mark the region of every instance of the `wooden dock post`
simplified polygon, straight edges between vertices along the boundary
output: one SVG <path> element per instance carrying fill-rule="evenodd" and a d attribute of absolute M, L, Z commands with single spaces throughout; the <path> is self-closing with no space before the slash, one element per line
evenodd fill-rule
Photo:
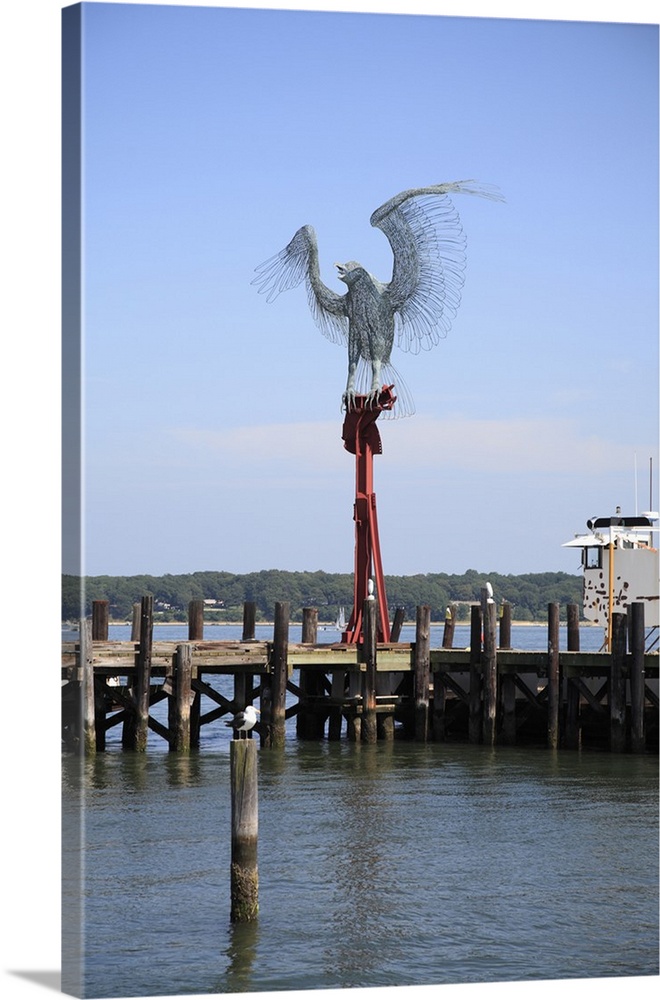
<path fill-rule="evenodd" d="M 190 643 L 180 643 L 176 648 L 174 664 L 174 691 L 171 703 L 172 709 L 170 724 L 170 750 L 178 752 L 189 752 L 191 745 L 191 714 L 192 690 L 191 686 L 192 678 L 192 656 L 193 648 Z"/>
<path fill-rule="evenodd" d="M 619 753 L 625 751 L 626 733 L 626 684 L 623 672 L 626 654 L 627 642 L 626 616 L 620 613 L 612 613 L 612 643 L 609 688 L 610 732 L 610 750 Z"/>
<path fill-rule="evenodd" d="M 299 679 L 300 693 L 298 711 L 296 719 L 296 733 L 299 738 L 306 739 L 319 739 L 323 737 L 325 721 L 324 713 L 320 709 L 318 698 L 324 694 L 323 682 L 325 676 L 319 671 L 301 665 Z M 309 607 L 303 609 L 303 618 L 301 634 L 301 643 L 313 645 L 317 642 L 318 632 L 318 609 Z"/>
<path fill-rule="evenodd" d="M 548 608 L 548 625 L 547 708 L 548 715 L 547 724 L 547 744 L 550 749 L 557 749 L 559 745 L 560 731 L 559 721 L 561 688 L 559 664 L 559 608 L 557 603 L 549 603 Z"/>
<path fill-rule="evenodd" d="M 376 653 L 377 631 L 377 605 L 372 596 L 365 599 L 363 605 L 363 655 L 366 665 L 366 669 L 363 674 L 363 707 L 361 733 L 361 740 L 366 743 L 376 743 L 377 737 L 376 709 L 377 705 L 376 694 Z"/>
<path fill-rule="evenodd" d="M 243 607 L 243 624 L 242 641 L 252 641 L 255 639 L 256 627 L 256 603 L 253 601 L 245 601 Z"/>
<path fill-rule="evenodd" d="M 405 607 L 397 607 L 395 613 L 390 632 L 390 641 L 393 643 L 398 643 L 401 631 L 405 618 Z"/>
<path fill-rule="evenodd" d="M 644 753 L 646 748 L 644 711 L 645 693 L 645 668 L 644 664 L 645 638 L 644 604 L 640 602 L 633 602 L 628 609 L 628 613 L 630 620 L 630 641 L 631 655 L 630 678 L 631 702 L 631 749 L 633 753 Z"/>
<path fill-rule="evenodd" d="M 80 621 L 79 631 L 80 641 L 80 668 L 82 703 L 81 707 L 82 723 L 82 739 L 80 743 L 80 749 L 85 755 L 94 754 L 97 748 L 96 733 L 96 705 L 92 647 L 92 625 L 88 618 Z"/>
<path fill-rule="evenodd" d="M 497 701 L 498 696 L 497 671 L 497 611 L 495 603 L 487 597 L 487 593 L 484 588 L 482 592 L 483 632 L 484 637 L 482 661 L 483 669 L 483 744 L 493 746 L 496 741 Z"/>
<path fill-rule="evenodd" d="M 511 604 L 507 601 L 503 601 L 501 608 L 500 624 L 499 633 L 500 631 L 499 646 L 502 649 L 511 649 Z"/>
<path fill-rule="evenodd" d="M 148 724 L 153 627 L 153 598 L 150 594 L 142 597 L 141 605 L 140 636 L 137 662 L 135 695 L 136 707 L 136 721 L 133 749 L 137 751 L 145 751 L 147 747 Z"/>
<path fill-rule="evenodd" d="M 283 747 L 285 740 L 285 716 L 286 686 L 288 677 L 287 668 L 289 622 L 290 606 L 288 602 L 277 602 L 275 606 L 273 649 L 272 660 L 271 695 L 270 747 Z"/>
<path fill-rule="evenodd" d="M 193 600 L 189 602 L 188 611 L 188 637 L 189 641 L 202 641 L 204 637 L 204 602 L 201 600 Z"/>
<path fill-rule="evenodd" d="M 566 715 L 564 739 L 564 744 L 567 749 L 578 749 L 580 744 L 580 693 L 578 684 L 574 678 L 568 677 L 566 681 Z M 567 650 L 577 652 L 580 648 L 579 613 L 578 604 L 567 604 Z"/>
<path fill-rule="evenodd" d="M 256 920 L 258 915 L 258 789 L 257 744 L 255 740 L 232 739 L 230 743 L 231 827 L 231 876 L 230 880 L 231 902 L 231 922 L 242 923 Z"/>
<path fill-rule="evenodd" d="M 430 605 L 417 606 L 416 613 L 416 630 L 414 656 L 414 671 L 413 680 L 414 698 L 415 740 L 419 742 L 427 742 L 429 734 L 430 671 Z"/>
<path fill-rule="evenodd" d="M 481 607 L 477 605 L 472 605 L 471 611 L 469 674 L 470 679 L 469 694 L 469 726 L 468 730 L 469 742 L 475 744 L 480 743 L 482 736 L 482 685 L 481 658 L 482 614 Z"/>
<path fill-rule="evenodd" d="M 452 604 L 446 608 L 443 632 L 442 644 L 442 648 L 452 648 L 455 629 L 456 609 L 456 604 Z"/>
<path fill-rule="evenodd" d="M 136 643 L 139 642 L 140 634 L 141 604 L 141 602 L 135 602 L 132 606 L 132 618 L 131 641 Z"/>
<path fill-rule="evenodd" d="M 109 604 L 107 600 L 94 600 L 92 603 L 92 640 L 99 641 L 107 641 L 109 633 Z"/>

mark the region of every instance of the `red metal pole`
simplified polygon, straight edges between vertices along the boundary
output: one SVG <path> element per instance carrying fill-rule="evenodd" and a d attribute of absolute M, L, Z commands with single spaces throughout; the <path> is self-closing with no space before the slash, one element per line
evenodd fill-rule
<path fill-rule="evenodd" d="M 390 386 L 384 388 L 376 403 L 368 404 L 366 396 L 357 396 L 353 408 L 346 414 L 342 433 L 345 448 L 356 456 L 356 494 L 354 508 L 355 535 L 354 576 L 354 599 L 353 608 L 346 631 L 342 635 L 342 641 L 351 644 L 363 641 L 362 630 L 363 601 L 369 596 L 369 580 L 374 579 L 379 612 L 377 638 L 381 642 L 389 642 L 390 636 L 389 616 L 379 540 L 375 492 L 373 488 L 373 455 L 382 452 L 380 437 L 375 422 L 383 410 L 392 408 L 395 400 Z"/>

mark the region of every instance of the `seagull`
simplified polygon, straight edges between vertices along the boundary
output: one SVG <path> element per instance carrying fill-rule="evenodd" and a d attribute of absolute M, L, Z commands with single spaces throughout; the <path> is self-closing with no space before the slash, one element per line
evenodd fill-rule
<path fill-rule="evenodd" d="M 248 705 L 243 711 L 239 711 L 232 720 L 224 722 L 226 726 L 234 729 L 234 739 L 248 738 L 248 733 L 254 726 L 257 720 L 257 716 L 261 712 L 252 705 Z"/>

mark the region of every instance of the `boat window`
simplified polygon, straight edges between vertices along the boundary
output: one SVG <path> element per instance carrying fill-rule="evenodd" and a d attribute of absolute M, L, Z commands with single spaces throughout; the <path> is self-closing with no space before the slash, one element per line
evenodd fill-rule
<path fill-rule="evenodd" d="M 583 550 L 583 564 L 585 569 L 597 569 L 602 568 L 602 547 L 588 547 Z"/>

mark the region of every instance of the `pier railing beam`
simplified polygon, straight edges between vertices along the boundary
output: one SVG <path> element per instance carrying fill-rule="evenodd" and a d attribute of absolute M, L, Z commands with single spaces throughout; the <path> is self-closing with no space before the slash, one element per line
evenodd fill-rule
<path fill-rule="evenodd" d="M 559 717 L 560 695 L 559 642 L 559 608 L 557 603 L 549 603 L 548 608 L 548 654 L 547 677 L 548 690 L 547 707 L 548 716 L 547 725 L 547 744 L 550 749 L 557 749 L 559 745 L 560 734 Z"/>
<path fill-rule="evenodd" d="M 419 742 L 427 742 L 429 735 L 430 670 L 430 626 L 431 610 L 429 605 L 417 606 L 416 613 L 416 628 L 414 658 L 414 676 L 413 680 L 414 696 L 415 740 Z"/>
<path fill-rule="evenodd" d="M 634 602 L 629 606 L 628 613 L 630 620 L 630 639 L 631 657 L 630 678 L 631 700 L 631 749 L 633 753 L 644 753 L 646 748 L 644 711 L 645 693 L 645 668 L 644 664 L 645 638 L 644 604 L 640 602 Z"/>
<path fill-rule="evenodd" d="M 614 612 L 612 616 L 612 644 L 610 670 L 609 695 L 610 723 L 610 749 L 614 752 L 620 753 L 625 750 L 626 734 L 625 720 L 626 714 L 626 686 L 624 674 L 624 667 L 627 643 L 626 615 Z"/>

